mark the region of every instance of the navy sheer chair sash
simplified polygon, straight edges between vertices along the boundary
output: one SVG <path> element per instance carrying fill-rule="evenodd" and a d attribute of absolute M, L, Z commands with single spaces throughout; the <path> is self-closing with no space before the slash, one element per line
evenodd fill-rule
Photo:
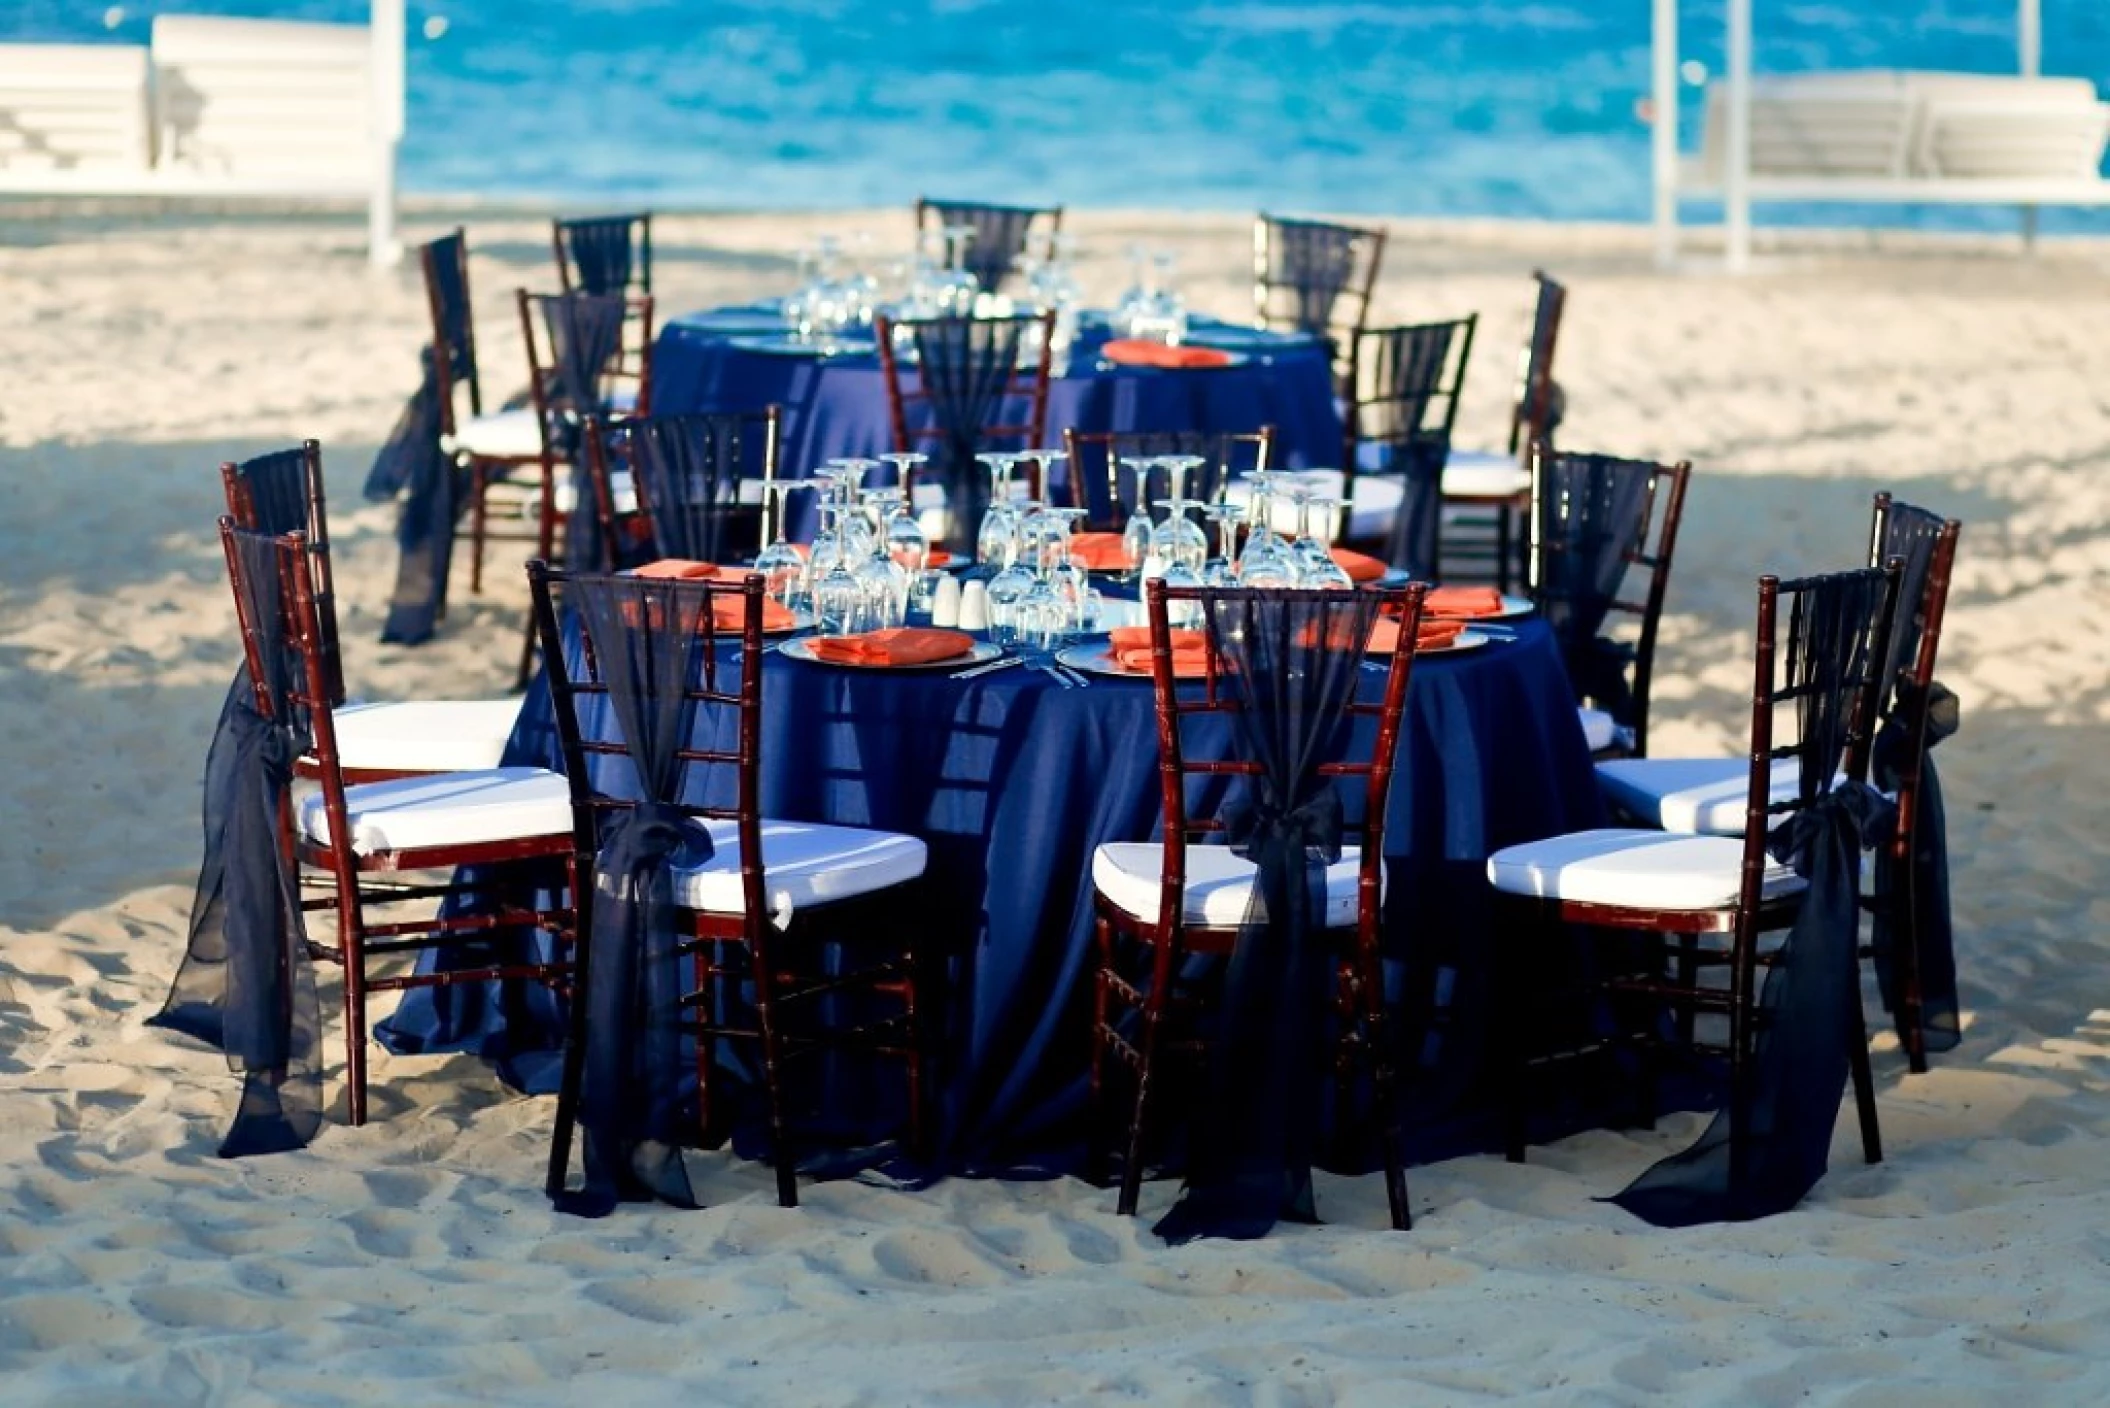
<path fill-rule="evenodd" d="M 640 508 L 651 524 L 652 547 L 658 557 L 725 563 L 753 556 L 760 549 L 761 505 L 743 500 L 743 484 L 775 478 L 776 413 L 773 408 L 759 417 L 740 414 L 651 416 L 618 423 L 610 429 L 610 439 L 624 448 Z"/>
<path fill-rule="evenodd" d="M 657 1199 L 682 1208 L 698 1205 L 678 1151 L 683 1131 L 684 1046 L 681 1019 L 686 962 L 670 868 L 700 866 L 715 853 L 710 834 L 678 804 L 699 690 L 708 687 L 716 671 L 714 598 L 747 601 L 736 587 L 633 577 L 569 576 L 561 581 L 566 604 L 583 626 L 592 677 L 614 717 L 637 787 L 634 805 L 597 808 L 578 722 L 578 687 L 566 664 L 552 596 L 552 579 L 539 563 L 531 565 L 531 583 L 581 835 L 599 834 L 592 883 L 579 898 L 586 953 L 568 1061 L 576 1067 L 577 1110 L 560 1109 L 549 1190 L 559 1210 L 586 1216 L 604 1216 L 620 1202 Z M 573 1114 L 583 1138 L 585 1182 L 577 1191 L 562 1186 Z"/>
<path fill-rule="evenodd" d="M 307 1145 L 321 1125 L 319 1016 L 295 867 L 283 846 L 281 824 L 295 762 L 308 745 L 306 722 L 292 705 L 301 658 L 289 638 L 290 613 L 285 597 L 284 554 L 306 551 L 301 540 L 242 530 L 223 517 L 221 531 L 248 661 L 230 688 L 208 753 L 203 800 L 204 854 L 195 891 L 185 956 L 162 1009 L 148 1024 L 182 1032 L 220 1048 L 244 1082 L 237 1109 L 218 1151 L 223 1158 L 277 1152 Z"/>
<path fill-rule="evenodd" d="M 1612 1200 L 1657 1226 L 1750 1220 L 1792 1209 L 1823 1175 L 1840 1102 L 1855 1063 L 1867 1061 L 1858 977 L 1860 852 L 1890 824 L 1889 804 L 1867 784 L 1868 744 L 1896 599 L 1897 573 L 1868 569 L 1783 586 L 1793 596 L 1782 688 L 1773 697 L 1794 699 L 1797 722 L 1797 803 L 1766 838 L 1767 852 L 1807 881 L 1793 922 L 1771 962 L 1758 1003 L 1748 1061 L 1733 1061 L 1730 1099 L 1692 1147 L 1653 1166 Z M 1755 944 L 1755 931 L 1738 937 Z"/>
<path fill-rule="evenodd" d="M 1320 771 L 1338 752 L 1360 679 L 1364 654 L 1382 599 L 1376 594 L 1226 592 L 1203 601 L 1203 623 L 1224 689 L 1237 706 L 1232 714 L 1240 759 L 1254 765 L 1221 811 L 1224 840 L 1256 866 L 1256 877 L 1224 977 L 1220 1023 L 1190 1141 L 1189 1172 L 1180 1200 L 1152 1229 L 1170 1243 L 1210 1236 L 1261 1237 L 1279 1220 L 1316 1221 L 1311 1179 L 1328 994 L 1336 967 L 1325 941 L 1326 868 L 1341 857 L 1344 814 L 1336 780 Z"/>
<path fill-rule="evenodd" d="M 1875 502 L 1871 558 L 1877 564 L 1895 560 L 1901 565 L 1900 598 L 1888 669 L 1892 705 L 1876 743 L 1873 777 L 1907 809 L 1899 836 L 1911 849 L 1902 856 L 1894 844 L 1879 848 L 1875 866 L 1872 953 L 1882 999 L 1895 1022 L 1913 1070 L 1924 1070 L 1926 1053 L 1954 1050 L 1961 1038 L 1946 839 L 1946 814 L 1939 777 L 1930 751 L 1959 730 L 1961 701 L 1935 678 L 1941 626 L 1961 523 L 1880 493 Z"/>

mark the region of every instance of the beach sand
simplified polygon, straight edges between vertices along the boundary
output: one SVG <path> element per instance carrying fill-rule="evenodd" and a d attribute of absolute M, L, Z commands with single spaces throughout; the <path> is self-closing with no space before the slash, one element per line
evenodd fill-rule
<path fill-rule="evenodd" d="M 236 1089 L 219 1054 L 145 1027 L 178 961 L 198 852 L 198 783 L 211 722 L 238 655 L 214 525 L 219 462 L 317 436 L 327 452 L 349 679 L 365 697 L 491 694 L 508 683 L 526 592 L 507 556 L 482 600 L 458 590 L 441 639 L 414 651 L 375 643 L 393 568 L 392 507 L 364 505 L 358 487 L 416 374 L 425 310 L 414 268 L 374 275 L 347 221 L 173 219 L 144 226 L 78 219 L 0 223 L 0 505 L 0 794 L 10 826 L 0 864 L 0 1401 L 29 1403 L 560 1402 L 1026 1403 L 1090 1397 L 1181 1404 L 1449 1403 L 1506 1394 L 1547 1402 L 2110 1402 L 2110 976 L 2104 839 L 2110 828 L 2110 346 L 2102 332 L 2110 253 L 2058 245 L 2033 259 L 1933 242 L 1805 243 L 1749 277 L 1651 271 L 1638 230 L 1399 225 L 1377 310 L 1385 321 L 1483 313 L 1462 439 L 1496 441 L 1535 265 L 1573 287 L 1559 360 L 1570 446 L 1696 463 L 1658 670 L 1655 751 L 1734 750 L 1744 721 L 1754 577 L 1855 564 L 1873 491 L 1887 488 L 1967 521 L 1940 672 L 1964 699 L 1964 731 L 1945 748 L 1966 1042 L 1915 1078 L 1887 1033 L 1875 1048 L 1888 1161 L 1868 1168 L 1842 1120 L 1831 1171 L 1800 1210 L 1756 1224 L 1659 1232 L 1596 1200 L 1695 1135 L 1698 1115 L 1536 1147 L 1526 1167 L 1478 1156 L 1412 1170 L 1416 1230 L 1388 1233 L 1378 1179 L 1320 1179 L 1324 1228 L 1283 1228 L 1261 1243 L 1161 1247 L 1147 1228 L 1177 1190 L 1152 1184 L 1136 1222 L 1084 1182 L 949 1181 L 915 1195 L 850 1181 L 808 1185 L 797 1211 L 775 1207 L 766 1170 L 719 1153 L 692 1158 L 705 1212 L 628 1210 L 597 1224 L 555 1217 L 539 1189 L 553 1101 L 516 1097 L 472 1059 L 374 1057 L 372 1124 L 328 1127 L 308 1153 L 228 1163 L 213 1154 Z M 906 237 L 905 212 L 857 216 L 664 219 L 655 226 L 662 308 L 671 312 L 782 289 L 793 244 L 818 229 Z M 1247 226 L 1233 217 L 1078 215 L 1092 294 L 1118 290 L 1130 240 L 1176 247 L 1192 304 L 1233 316 L 1246 309 Z M 470 221 L 483 365 L 496 392 L 519 380 L 512 287 L 550 284 L 545 225 L 501 216 Z"/>

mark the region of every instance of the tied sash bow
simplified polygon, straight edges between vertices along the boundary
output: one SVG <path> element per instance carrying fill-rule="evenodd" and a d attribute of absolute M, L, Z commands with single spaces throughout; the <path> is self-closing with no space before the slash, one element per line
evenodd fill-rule
<path fill-rule="evenodd" d="M 684 987 L 671 869 L 700 867 L 716 853 L 706 828 L 673 803 L 645 800 L 605 823 L 593 878 L 595 895 L 586 978 L 586 1042 L 580 1115 L 586 1176 L 583 1188 L 556 1196 L 557 1210 L 587 1217 L 606 1216 L 619 1202 L 657 1199 L 682 1208 L 697 1207 L 676 1147 L 681 1116 L 682 1034 L 678 1024 Z"/>

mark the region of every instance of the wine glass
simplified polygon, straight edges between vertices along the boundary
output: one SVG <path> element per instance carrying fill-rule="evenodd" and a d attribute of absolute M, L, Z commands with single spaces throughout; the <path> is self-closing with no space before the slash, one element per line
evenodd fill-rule
<path fill-rule="evenodd" d="M 1011 505 L 1011 475 L 1018 456 L 1009 452 L 981 452 L 975 457 L 991 470 L 991 489 L 987 509 L 978 530 L 975 555 L 978 563 L 1008 565 L 1018 552 L 1016 538 L 1019 516 Z"/>
<path fill-rule="evenodd" d="M 1017 605 L 1032 589 L 1039 578 L 1022 560 L 1011 560 L 988 583 L 989 618 L 991 637 L 1000 643 L 1011 643 L 1016 640 L 1018 627 Z"/>
<path fill-rule="evenodd" d="M 1204 516 L 1217 527 L 1217 546 L 1215 554 L 1204 563 L 1203 576 L 1206 585 L 1215 586 L 1235 585 L 1236 531 L 1246 512 L 1245 505 L 1224 501 L 1216 501 L 1205 505 Z"/>
<path fill-rule="evenodd" d="M 1169 495 L 1175 499 L 1184 499 L 1186 495 L 1187 476 L 1207 463 L 1206 456 L 1191 454 L 1169 454 L 1156 457 L 1156 462 L 1167 471 Z"/>
<path fill-rule="evenodd" d="M 757 557 L 753 569 L 765 577 L 768 595 L 788 607 L 793 607 L 807 560 L 793 548 L 787 537 L 788 497 L 791 491 L 818 488 L 817 481 L 769 479 L 763 482 L 765 507 L 772 517 L 773 537 Z"/>
<path fill-rule="evenodd" d="M 1166 518 L 1152 530 L 1150 555 L 1169 572 L 1173 564 L 1184 566 L 1198 585 L 1208 554 L 1207 538 L 1201 527 L 1187 516 L 1188 510 L 1205 506 L 1196 501 L 1178 498 L 1155 501 L 1157 507 L 1166 511 Z"/>
<path fill-rule="evenodd" d="M 1293 548 L 1300 560 L 1302 585 L 1320 589 L 1351 589 L 1354 585 L 1353 577 L 1333 558 L 1330 542 L 1338 499 L 1304 488 L 1297 496 L 1302 531 Z M 1314 518 L 1325 525 L 1325 532 L 1314 532 Z"/>
<path fill-rule="evenodd" d="M 1119 461 L 1120 465 L 1130 470 L 1134 486 L 1131 512 L 1122 532 L 1123 552 L 1133 572 L 1140 572 L 1149 555 L 1153 526 L 1148 507 L 1148 487 L 1150 470 L 1159 462 L 1155 457 L 1137 457 Z M 1116 491 L 1115 501 L 1118 506 L 1119 497 Z"/>
<path fill-rule="evenodd" d="M 813 579 L 813 608 L 822 634 L 840 635 L 853 633 L 861 629 L 863 598 L 852 558 L 843 550 L 838 530 L 841 520 L 854 511 L 841 503 L 823 505 L 824 530 L 816 538 L 811 568 Z"/>

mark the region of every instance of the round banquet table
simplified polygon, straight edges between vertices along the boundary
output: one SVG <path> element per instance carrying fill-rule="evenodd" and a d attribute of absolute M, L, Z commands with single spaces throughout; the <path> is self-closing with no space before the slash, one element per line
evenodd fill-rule
<path fill-rule="evenodd" d="M 1030 666 L 959 680 L 943 672 L 857 671 L 770 656 L 765 657 L 762 809 L 770 817 L 890 829 L 922 837 L 930 847 L 926 883 L 900 922 L 920 927 L 947 961 L 936 1108 L 944 1168 L 992 1171 L 1062 1167 L 1074 1153 L 1086 1097 L 1091 946 L 1091 855 L 1101 842 L 1152 838 L 1160 810 L 1152 688 L 1148 681 L 1095 677 L 1087 688 L 1067 688 Z M 1495 1146 L 1491 1090 L 1482 1058 L 1491 974 L 1485 856 L 1499 847 L 1601 823 L 1598 789 L 1559 652 L 1545 624 L 1527 618 L 1514 639 L 1416 661 L 1388 812 L 1384 940 L 1402 1050 L 1409 1152 L 1422 1159 Z M 497 1062 L 502 1075 L 521 1089 L 553 1089 L 562 1025 L 548 990 L 530 985 L 467 984 L 412 991 L 379 1035 L 394 1051 L 473 1051 Z M 527 697 L 505 761 L 561 767 L 547 689 L 538 684 Z M 1202 716 L 1221 736 L 1184 735 L 1199 757 L 1228 743 L 1223 718 Z M 878 1085 L 829 1103 L 868 1111 Z M 1365 696 L 1375 699 L 1383 675 L 1365 671 Z M 731 747 L 730 733 L 695 740 L 700 747 Z"/>
<path fill-rule="evenodd" d="M 1188 339 L 1205 344 L 1213 327 L 1240 347 L 1235 364 L 1218 368 L 1168 369 L 1111 364 L 1099 356 L 1110 330 L 1086 322 L 1050 381 L 1045 438 L 1058 445 L 1064 430 L 1245 432 L 1275 426 L 1275 463 L 1293 469 L 1336 466 L 1344 427 L 1334 400 L 1329 348 L 1303 335 L 1266 333 L 1194 320 Z M 883 373 L 875 352 L 823 356 L 785 343 L 780 335 L 759 333 L 776 315 L 760 308 L 731 308 L 693 314 L 670 322 L 657 337 L 653 351 L 652 406 L 657 413 L 753 413 L 773 404 L 781 406 L 780 458 L 787 474 L 801 475 L 832 457 L 873 455 L 894 449 Z M 801 495 L 792 504 L 793 537 L 809 534 L 812 506 Z M 1023 400 L 1003 412 L 1011 424 L 1024 419 Z M 909 407 L 912 417 L 929 413 L 920 402 Z"/>

